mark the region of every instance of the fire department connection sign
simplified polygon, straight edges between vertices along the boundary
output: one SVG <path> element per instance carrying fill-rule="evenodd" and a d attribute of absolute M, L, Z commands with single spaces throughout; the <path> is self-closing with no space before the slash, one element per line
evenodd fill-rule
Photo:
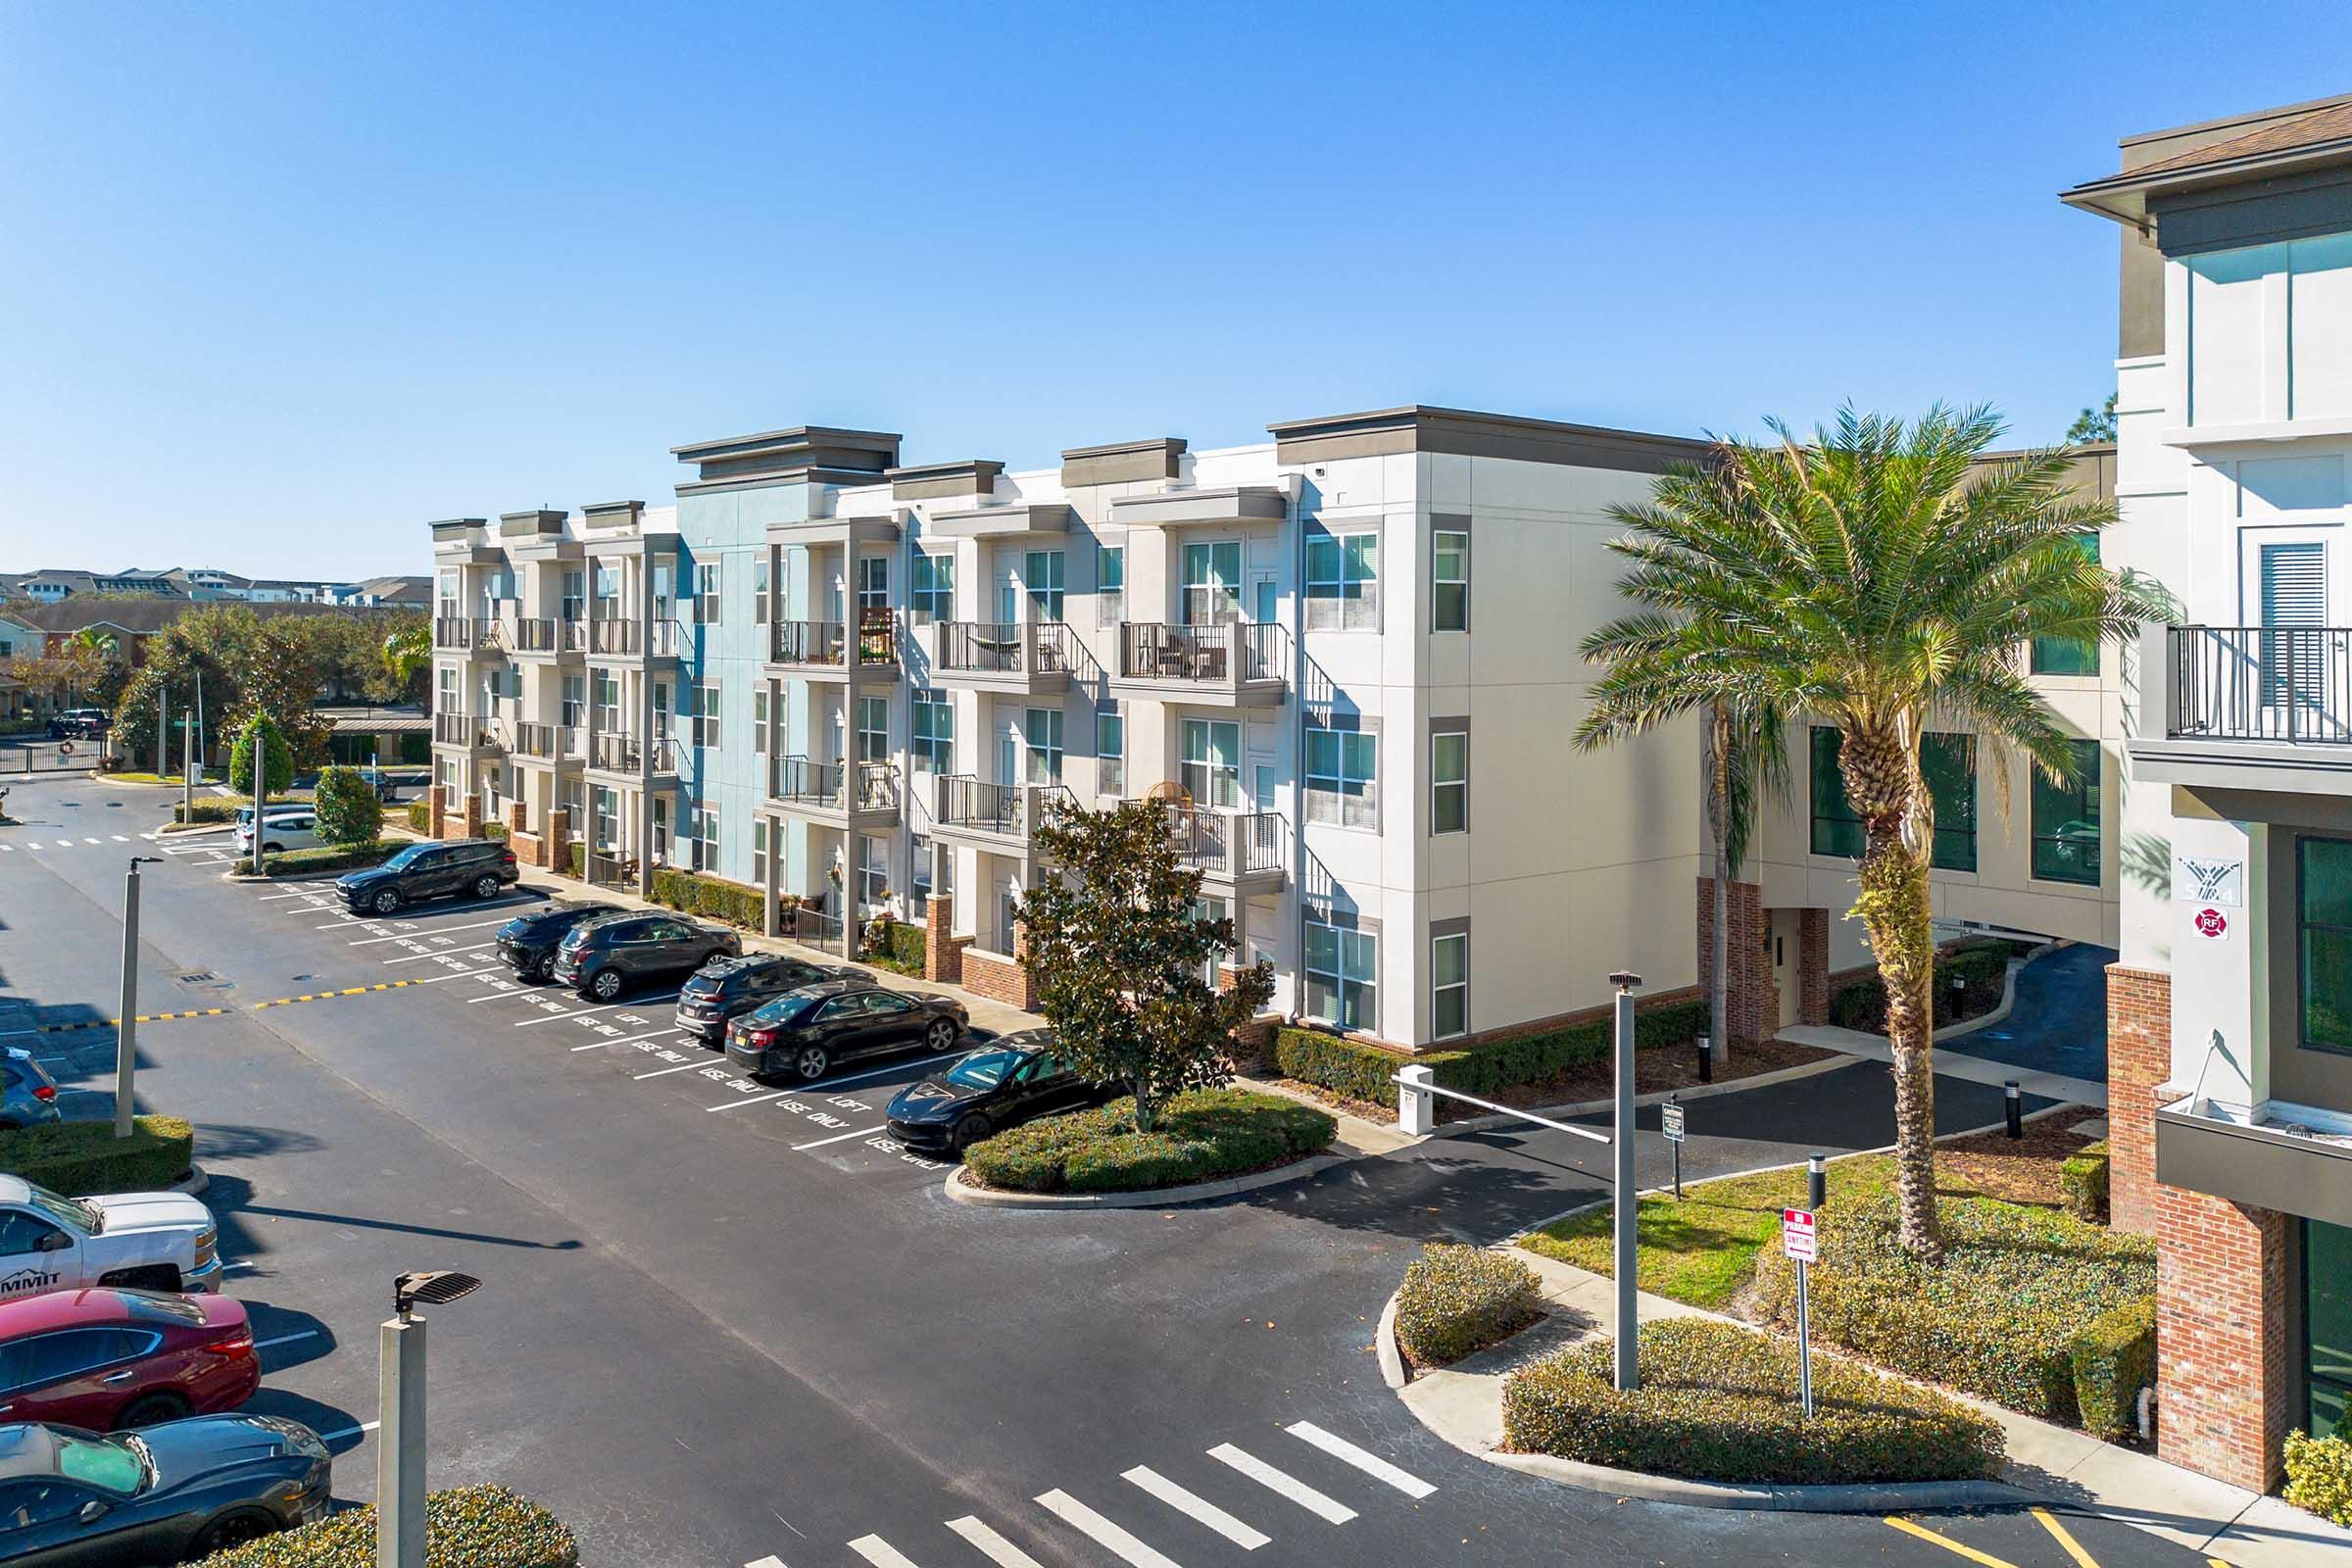
<path fill-rule="evenodd" d="M 2197 910 L 2192 919 L 2192 925 L 2199 935 L 2209 940 L 2222 941 L 2228 938 L 2230 926 L 2229 918 L 2225 911 L 2217 907 L 2207 906 Z"/>
<path fill-rule="evenodd" d="M 1816 1230 L 1815 1215 L 1810 1211 L 1795 1209 L 1784 1209 L 1782 1238 L 1785 1252 L 1790 1259 L 1809 1263 L 1816 1259 Z"/>

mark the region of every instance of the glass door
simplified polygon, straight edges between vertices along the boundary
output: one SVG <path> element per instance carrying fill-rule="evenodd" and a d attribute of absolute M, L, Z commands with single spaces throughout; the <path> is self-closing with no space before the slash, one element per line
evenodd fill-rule
<path fill-rule="evenodd" d="M 1237 723 L 1185 718 L 1181 727 L 1180 781 L 1196 807 L 1233 810 L 1239 804 L 1240 728 Z"/>
<path fill-rule="evenodd" d="M 1186 624 L 1204 625 L 1240 619 L 1242 579 L 1241 547 L 1239 540 L 1185 544 L 1183 555 L 1184 618 Z"/>

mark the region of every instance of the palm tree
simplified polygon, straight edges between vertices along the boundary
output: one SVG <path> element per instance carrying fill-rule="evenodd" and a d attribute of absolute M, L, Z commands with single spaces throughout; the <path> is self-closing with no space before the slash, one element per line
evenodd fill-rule
<path fill-rule="evenodd" d="M 70 641 L 76 648 L 86 650 L 101 657 L 110 658 L 115 656 L 119 648 L 119 641 L 114 633 L 98 626 L 87 626 L 72 634 Z"/>
<path fill-rule="evenodd" d="M 420 618 L 407 624 L 384 639 L 382 649 L 383 665 L 398 690 L 404 694 L 412 688 L 419 673 L 431 665 L 432 650 L 429 625 Z"/>
<path fill-rule="evenodd" d="M 1982 466 L 1978 461 L 2002 428 L 1990 410 L 1935 407 L 1914 423 L 1847 411 L 1804 445 L 1774 421 L 1778 445 L 1719 444 L 1710 469 L 1682 468 L 1659 479 L 1650 502 L 1611 510 L 1634 532 L 1610 546 L 1632 564 L 1620 591 L 1642 607 L 1589 635 L 1583 652 L 1607 666 L 1576 741 L 1592 749 L 1723 705 L 1738 712 L 1813 715 L 1839 727 L 1846 795 L 1866 827 L 1854 916 L 1866 925 L 1885 987 L 1894 1068 L 1901 1245 L 1926 1261 L 1942 1255 L 1934 1193 L 1930 861 L 1934 814 L 1917 764 L 1921 736 L 1931 720 L 1976 731 L 2002 768 L 2012 747 L 2053 780 L 2073 777 L 2072 753 L 2048 707 L 2024 679 L 2020 652 L 2035 636 L 2121 642 L 2164 608 L 2162 591 L 2141 579 L 2105 572 L 2080 543 L 2115 520 L 2114 504 L 2070 496 L 2066 455 L 2043 451 Z"/>

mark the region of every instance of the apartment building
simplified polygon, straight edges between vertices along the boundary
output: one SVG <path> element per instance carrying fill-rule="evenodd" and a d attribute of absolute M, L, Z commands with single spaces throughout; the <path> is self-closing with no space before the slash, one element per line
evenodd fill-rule
<path fill-rule="evenodd" d="M 1056 805 L 1159 800 L 1214 911 L 1235 921 L 1238 962 L 1266 958 L 1279 976 L 1275 1009 L 1415 1049 L 1521 1028 L 1604 1004 L 1611 969 L 1642 972 L 1652 994 L 1692 986 L 1697 973 L 1688 924 L 1651 895 L 1696 875 L 1695 732 L 1678 731 L 1592 759 L 1570 753 L 1589 676 L 1575 644 L 1618 608 L 1607 506 L 1643 497 L 1657 471 L 1704 451 L 1690 440 L 1418 406 L 1272 424 L 1267 443 L 1198 453 L 1176 435 L 1068 449 L 1058 466 L 1016 472 L 990 459 L 903 464 L 899 434 L 810 426 L 686 444 L 674 512 L 623 505 L 436 523 L 436 744 L 446 833 L 506 820 L 525 858 L 557 858 L 576 837 L 609 873 L 685 864 L 762 890 L 769 927 L 841 942 L 845 922 L 881 909 L 926 924 L 930 973 L 1023 1004 L 1015 900 L 1042 875 L 1033 830 Z"/>
<path fill-rule="evenodd" d="M 2109 972 L 2109 1056 L 2116 1223 L 2153 1232 L 2159 1244 L 2159 1446 L 2168 1458 L 2253 1488 L 2276 1480 L 2284 1431 L 2345 1432 L 2352 1388 L 2352 95 L 2135 136 L 2122 143 L 2122 172 L 2064 192 L 2065 202 L 2120 225 L 2118 564 L 2152 572 L 2180 600 L 2181 624 L 2148 628 L 2130 672 L 2121 811 L 2121 959 Z"/>
<path fill-rule="evenodd" d="M 2112 803 L 2122 777 L 2127 706 L 2123 660 L 2114 648 L 2044 638 L 2022 652 L 2025 669 L 2078 748 L 2079 780 L 2060 786 L 2037 774 L 2020 753 L 2002 758 L 1960 729 L 1931 729 L 1921 743 L 1922 771 L 1935 807 L 1936 834 L 1930 880 L 1937 935 L 1946 939 L 1977 933 L 2063 939 L 2113 949 L 2120 939 L 2120 884 L 2132 873 Z M 1874 965 L 1860 921 L 1846 918 L 1855 902 L 1864 829 L 1845 797 L 1837 726 L 1808 719 L 1788 737 L 1786 800 L 1765 799 L 1757 813 L 1749 860 L 1730 891 L 1731 979 L 1729 1039 L 1760 1040 L 1792 1023 L 1824 1023 L 1837 982 Z M 2071 449 L 2071 490 L 2083 498 L 2113 499 L 2116 454 L 2111 444 Z M 1712 876 L 1698 878 L 1698 950 L 1704 962 L 1712 921 Z M 2114 554 L 2119 530 L 2111 529 L 2092 547 Z M 2019 454 L 1990 452 L 1980 463 L 1989 467 Z"/>

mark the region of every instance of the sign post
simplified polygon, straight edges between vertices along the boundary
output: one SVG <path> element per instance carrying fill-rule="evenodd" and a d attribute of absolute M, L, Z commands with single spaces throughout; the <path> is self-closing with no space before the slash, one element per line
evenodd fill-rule
<path fill-rule="evenodd" d="M 1622 970 L 1610 976 L 1614 997 L 1615 1077 L 1613 1131 L 1613 1255 L 1615 1295 L 1614 1388 L 1629 1394 L 1640 1388 L 1638 1353 L 1638 1211 L 1635 1163 L 1636 1026 L 1633 991 L 1641 984 L 1640 976 Z"/>
<path fill-rule="evenodd" d="M 1682 1201 L 1681 1162 L 1681 1150 L 1685 1137 L 1685 1110 L 1672 1097 L 1661 1108 L 1661 1131 L 1671 1150 L 1673 1158 L 1673 1184 L 1676 1202 Z"/>
<path fill-rule="evenodd" d="M 1799 1390 L 1802 1412 L 1808 1418 L 1814 1413 L 1810 1372 L 1808 1264 L 1816 1258 L 1816 1225 L 1814 1212 L 1802 1209 L 1784 1209 L 1782 1237 L 1785 1252 L 1795 1263 L 1797 1280 L 1797 1310 L 1800 1347 Z"/>

